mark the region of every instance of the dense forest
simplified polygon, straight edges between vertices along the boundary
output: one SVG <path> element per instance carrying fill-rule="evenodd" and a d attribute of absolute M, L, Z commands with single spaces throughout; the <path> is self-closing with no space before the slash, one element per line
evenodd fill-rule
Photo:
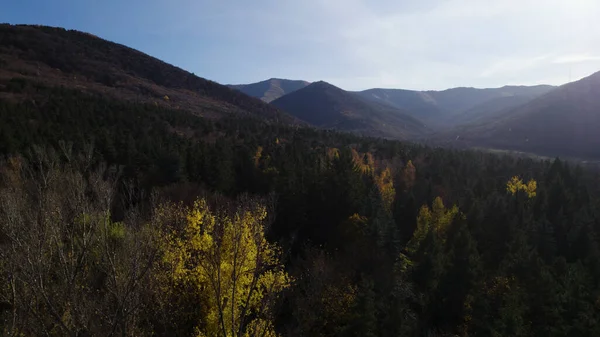
<path fill-rule="evenodd" d="M 248 117 L 210 120 L 160 106 L 120 102 L 97 95 L 15 79 L 1 89 L 5 92 L 17 91 L 36 99 L 0 101 L 0 300 L 0 331 L 10 336 L 141 336 L 600 336 L 600 175 L 559 160 L 541 161 L 469 151 L 457 151 L 289 125 Z"/>

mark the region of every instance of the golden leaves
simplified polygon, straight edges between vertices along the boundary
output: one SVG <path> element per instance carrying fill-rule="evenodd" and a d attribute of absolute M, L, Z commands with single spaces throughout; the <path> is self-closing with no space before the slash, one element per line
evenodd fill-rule
<path fill-rule="evenodd" d="M 364 174 L 371 172 L 375 170 L 375 163 L 372 154 L 368 152 L 363 154 L 358 152 L 352 147 L 351 151 L 354 163 L 355 163 L 359 171 Z"/>
<path fill-rule="evenodd" d="M 327 148 L 326 153 L 327 156 L 329 160 L 331 160 L 336 159 L 340 157 L 340 150 L 337 148 Z"/>
<path fill-rule="evenodd" d="M 386 209 L 390 211 L 396 194 L 391 169 L 386 165 L 382 163 L 376 164 L 373 155 L 369 152 L 361 153 L 352 148 L 351 150 L 353 161 L 359 171 L 363 174 L 372 176 L 382 198 L 383 203 Z"/>
<path fill-rule="evenodd" d="M 211 211 L 205 199 L 199 199 L 186 213 L 186 223 L 183 229 L 167 234 L 163 247 L 163 261 L 170 266 L 174 280 L 192 286 L 202 293 L 208 307 L 203 322 L 203 330 L 198 333 L 206 336 L 220 335 L 229 336 L 250 334 L 253 328 L 268 328 L 267 336 L 274 335 L 273 325 L 269 318 L 270 306 L 278 293 L 290 286 L 291 280 L 280 261 L 280 248 L 266 240 L 264 230 L 264 222 L 267 217 L 266 207 L 259 205 L 251 205 L 239 209 L 231 216 L 218 215 Z M 240 331 L 240 327 L 246 327 L 247 331 Z"/>
<path fill-rule="evenodd" d="M 389 168 L 385 168 L 378 176 L 375 176 L 375 181 L 377 185 L 381 195 L 383 203 L 387 210 L 391 210 L 392 205 L 394 201 L 396 193 L 394 186 L 391 170 Z"/>
<path fill-rule="evenodd" d="M 417 217 L 417 227 L 407 247 L 409 252 L 413 253 L 417 251 L 423 241 L 431 231 L 436 235 L 445 240 L 446 231 L 448 227 L 459 213 L 458 207 L 454 206 L 450 209 L 446 209 L 441 198 L 437 197 L 434 201 L 431 208 L 426 205 L 422 206 Z"/>
<path fill-rule="evenodd" d="M 531 178 L 527 184 L 523 183 L 523 180 L 517 176 L 513 176 L 507 183 L 507 191 L 513 195 L 514 195 L 519 191 L 525 192 L 528 196 L 528 198 L 534 198 L 537 194 L 536 189 L 537 191 L 537 182 Z"/>

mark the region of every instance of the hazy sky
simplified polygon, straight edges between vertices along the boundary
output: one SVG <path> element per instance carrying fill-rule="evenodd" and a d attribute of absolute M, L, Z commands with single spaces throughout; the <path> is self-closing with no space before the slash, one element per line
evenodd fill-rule
<path fill-rule="evenodd" d="M 348 90 L 382 87 L 417 89 L 442 89 L 459 86 L 496 87 L 508 84 L 560 84 L 586 76 L 600 70 L 600 0 L 592 0 L 272 0 L 3 0 L 0 12 L 0 22 L 42 24 L 86 31 L 107 39 L 133 47 L 206 78 L 222 83 L 248 83 L 275 77 L 313 81 L 324 80 Z"/>

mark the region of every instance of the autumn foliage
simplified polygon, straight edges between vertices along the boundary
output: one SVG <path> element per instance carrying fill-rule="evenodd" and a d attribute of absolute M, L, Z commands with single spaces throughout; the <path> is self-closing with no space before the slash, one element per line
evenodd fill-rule
<path fill-rule="evenodd" d="M 559 160 L 541 161 L 476 152 L 447 150 L 419 145 L 247 119 L 227 118 L 211 121 L 180 110 L 119 102 L 59 88 L 44 88 L 29 80 L 24 86 L 38 95 L 21 103 L 0 101 L 0 226 L 0 335 L 14 336 L 344 336 L 600 336 L 600 242 L 598 172 Z"/>
<path fill-rule="evenodd" d="M 265 240 L 265 224 L 267 213 L 265 207 L 257 204 L 249 205 L 244 209 L 240 209 L 232 215 L 218 215 L 209 209 L 206 200 L 198 199 L 192 207 L 184 210 L 186 221 L 184 227 L 178 231 L 166 231 L 161 247 L 163 262 L 167 270 L 172 270 L 172 276 L 176 284 L 189 285 L 199 293 L 206 302 L 200 303 L 206 307 L 205 312 L 196 328 L 199 336 L 275 336 L 272 310 L 279 293 L 290 286 L 291 280 L 281 265 L 279 248 Z"/>
<path fill-rule="evenodd" d="M 524 183 L 520 177 L 514 176 L 508 181 L 507 186 L 507 191 L 513 195 L 520 191 L 521 191 L 527 194 L 528 198 L 533 198 L 536 196 L 537 182 L 531 178 L 528 183 Z"/>

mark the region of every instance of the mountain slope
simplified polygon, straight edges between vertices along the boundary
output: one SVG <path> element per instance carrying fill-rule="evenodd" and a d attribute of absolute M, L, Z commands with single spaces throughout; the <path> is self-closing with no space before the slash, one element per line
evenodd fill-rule
<path fill-rule="evenodd" d="M 258 98 L 266 102 L 270 102 L 280 97 L 305 87 L 311 83 L 305 81 L 281 79 L 272 78 L 268 80 L 250 84 L 228 85 L 231 88 L 242 92 L 250 96 Z"/>
<path fill-rule="evenodd" d="M 294 119 L 274 107 L 217 83 L 198 77 L 188 72 L 128 47 L 107 41 L 90 34 L 65 29 L 40 26 L 17 26 L 2 24 L 0 29 L 0 85 L 8 85 L 9 80 L 21 78 L 50 86 L 63 86 L 80 90 L 108 95 L 120 100 L 149 103 L 179 109 L 183 109 L 201 115 L 214 117 L 232 113 L 258 116 L 269 119 L 293 123 Z M 8 98 L 15 100 L 21 99 L 17 93 Z"/>
<path fill-rule="evenodd" d="M 316 126 L 341 130 L 357 132 L 364 135 L 405 139 L 423 134 L 426 130 L 422 122 L 400 110 L 381 104 L 366 101 L 349 92 L 343 90 L 325 82 L 320 81 L 275 100 L 272 104 L 300 119 Z"/>
<path fill-rule="evenodd" d="M 454 116 L 465 115 L 462 117 L 476 117 L 479 110 L 487 113 L 500 111 L 513 104 L 518 105 L 548 92 L 555 87 L 544 85 L 537 86 L 507 86 L 500 88 L 483 89 L 469 88 L 454 88 L 442 91 L 417 91 L 397 89 L 371 89 L 356 93 L 366 99 L 386 104 L 412 113 L 413 117 L 422 119 L 433 126 L 441 127 L 449 124 L 454 125 L 459 121 Z M 515 97 L 514 104 L 511 99 L 502 99 L 509 97 Z"/>
<path fill-rule="evenodd" d="M 519 95 L 513 96 L 505 96 L 492 99 L 479 104 L 465 111 L 463 111 L 452 116 L 452 124 L 457 125 L 482 121 L 489 118 L 496 118 L 496 116 L 500 116 L 510 110 L 527 103 L 536 98 L 535 96 Z"/>
<path fill-rule="evenodd" d="M 495 118 L 457 128 L 434 137 L 434 139 L 441 140 L 448 144 L 460 146 L 479 146 L 528 152 L 545 155 L 585 158 L 600 158 L 600 98 L 600 71 L 581 80 L 561 86 L 557 89 L 522 106 L 509 110 Z"/>
<path fill-rule="evenodd" d="M 429 93 L 418 91 L 398 89 L 384 89 L 376 88 L 358 92 L 357 94 L 366 99 L 371 101 L 383 103 L 399 109 L 403 109 L 414 113 L 421 117 L 428 118 L 437 117 L 441 114 L 443 109 L 439 107 L 434 97 L 432 97 Z"/>
<path fill-rule="evenodd" d="M 488 101 L 503 97 L 518 96 L 532 96 L 536 97 L 545 94 L 554 88 L 552 86 L 544 85 L 536 86 L 506 86 L 499 88 L 488 88 L 484 89 L 470 88 L 455 88 L 442 91 L 429 91 L 428 93 L 433 96 L 440 107 L 451 115 L 470 109 L 478 105 Z"/>

